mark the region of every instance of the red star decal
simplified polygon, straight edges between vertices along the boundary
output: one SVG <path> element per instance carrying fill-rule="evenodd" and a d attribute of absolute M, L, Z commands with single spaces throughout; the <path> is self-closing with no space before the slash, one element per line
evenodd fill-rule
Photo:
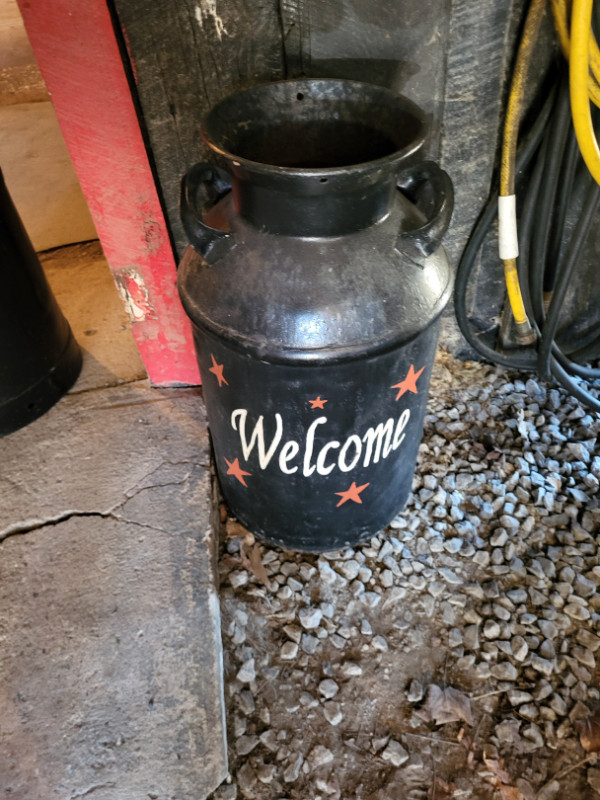
<path fill-rule="evenodd" d="M 208 371 L 212 373 L 217 377 L 219 388 L 222 384 L 229 385 L 223 374 L 224 365 L 217 363 L 213 354 L 211 354 L 212 363 L 212 367 Z"/>
<path fill-rule="evenodd" d="M 415 394 L 419 393 L 416 384 L 418 379 L 424 371 L 425 367 L 423 367 L 416 373 L 412 364 L 411 364 L 406 378 L 402 381 L 390 387 L 399 389 L 396 400 L 400 399 L 407 391 Z"/>
<path fill-rule="evenodd" d="M 315 408 L 324 409 L 324 405 L 328 402 L 326 399 L 322 399 L 319 395 L 317 398 L 313 400 L 308 400 L 311 405 L 311 409 L 317 409 Z"/>
<path fill-rule="evenodd" d="M 244 471 L 241 467 L 239 463 L 239 459 L 237 458 L 232 462 L 231 462 L 225 458 L 225 460 L 228 466 L 227 475 L 231 475 L 241 482 L 243 486 L 248 487 L 244 479 L 244 476 L 251 476 L 251 473 Z"/>
<path fill-rule="evenodd" d="M 367 483 L 361 486 L 357 486 L 355 482 L 353 482 L 348 490 L 344 492 L 336 492 L 335 494 L 339 495 L 342 499 L 337 503 L 336 507 L 338 507 L 350 500 L 361 505 L 362 501 L 359 494 L 371 484 Z"/>

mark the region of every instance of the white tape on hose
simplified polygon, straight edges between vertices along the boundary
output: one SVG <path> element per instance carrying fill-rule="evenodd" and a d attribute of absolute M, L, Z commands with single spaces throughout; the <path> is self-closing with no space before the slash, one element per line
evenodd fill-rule
<path fill-rule="evenodd" d="M 509 196 L 498 196 L 498 242 L 500 259 L 504 260 L 517 258 L 519 253 L 516 212 L 516 197 L 514 194 Z"/>

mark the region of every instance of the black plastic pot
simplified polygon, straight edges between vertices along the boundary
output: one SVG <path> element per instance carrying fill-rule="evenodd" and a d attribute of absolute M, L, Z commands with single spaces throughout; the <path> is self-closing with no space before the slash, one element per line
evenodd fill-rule
<path fill-rule="evenodd" d="M 74 383 L 80 372 L 82 360 L 80 349 L 52 293 L 35 252 L 0 174 L 0 435 L 8 434 L 29 423 L 47 411 Z"/>
<path fill-rule="evenodd" d="M 203 127 L 206 142 L 227 169 L 198 163 L 182 181 L 182 218 L 191 243 L 180 264 L 178 283 L 182 303 L 192 321 L 220 483 L 228 506 L 241 522 L 265 540 L 293 549 L 320 551 L 353 544 L 384 527 L 403 506 L 410 490 L 421 435 L 429 382 L 438 336 L 438 319 L 451 294 L 452 277 L 441 242 L 452 212 L 452 187 L 449 178 L 435 163 L 416 160 L 426 134 L 424 114 L 413 103 L 387 90 L 348 80 L 301 80 L 264 85 L 225 99 L 210 112 Z"/>

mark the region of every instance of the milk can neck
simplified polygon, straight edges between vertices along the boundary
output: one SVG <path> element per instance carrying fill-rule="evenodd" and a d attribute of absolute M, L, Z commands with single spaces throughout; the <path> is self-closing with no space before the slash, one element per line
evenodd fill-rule
<path fill-rule="evenodd" d="M 344 234 L 370 226 L 387 215 L 397 173 L 423 146 L 427 127 L 424 113 L 409 100 L 385 88 L 347 80 L 325 79 L 300 79 L 256 86 L 225 98 L 210 111 L 203 123 L 203 139 L 216 157 L 225 162 L 233 180 L 233 194 L 238 213 L 246 220 L 264 231 L 276 234 L 306 236 L 332 236 Z"/>
<path fill-rule="evenodd" d="M 233 177 L 233 196 L 237 213 L 252 225 L 268 233 L 303 237 L 338 236 L 370 227 L 388 214 L 395 184 L 396 169 L 390 164 L 355 165 L 344 170 L 288 170 L 266 165 L 243 165 L 234 163 L 230 166 Z"/>

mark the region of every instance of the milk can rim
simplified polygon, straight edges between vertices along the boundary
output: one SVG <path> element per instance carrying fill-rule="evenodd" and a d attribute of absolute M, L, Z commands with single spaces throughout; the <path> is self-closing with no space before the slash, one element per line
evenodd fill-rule
<path fill-rule="evenodd" d="M 390 168 L 402 164 L 409 158 L 419 151 L 425 142 L 428 131 L 428 115 L 415 103 L 407 97 L 383 86 L 366 82 L 347 79 L 327 78 L 301 78 L 264 83 L 229 94 L 214 105 L 204 117 L 201 125 L 202 137 L 206 145 L 217 155 L 226 160 L 232 172 L 242 178 L 246 173 L 295 179 L 345 178 L 350 174 L 390 172 Z M 292 92 L 300 93 L 308 87 L 315 87 L 320 85 L 344 87 L 363 90 L 385 96 L 392 102 L 411 114 L 418 125 L 418 134 L 404 147 L 382 157 L 341 166 L 327 167 L 288 167 L 271 164 L 246 158 L 235 153 L 218 143 L 210 131 L 211 119 L 227 105 L 239 98 L 251 96 L 275 87 L 289 86 Z"/>

